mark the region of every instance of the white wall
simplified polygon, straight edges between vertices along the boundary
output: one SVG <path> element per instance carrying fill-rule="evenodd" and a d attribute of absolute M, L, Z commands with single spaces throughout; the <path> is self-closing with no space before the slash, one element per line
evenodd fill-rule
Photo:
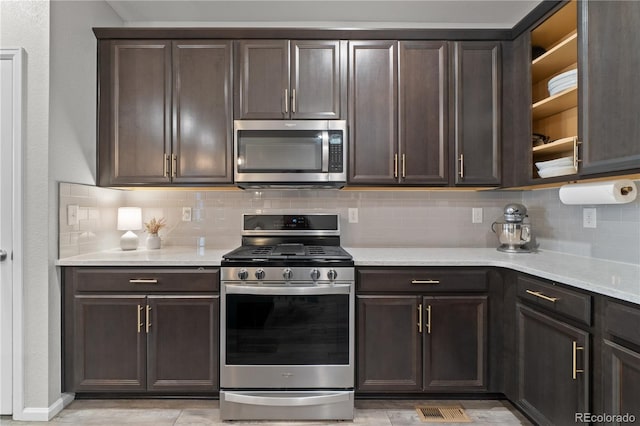
<path fill-rule="evenodd" d="M 5 47 L 23 47 L 26 52 L 26 118 L 24 147 L 24 262 L 25 266 L 24 277 L 24 412 L 14 412 L 14 417 L 47 420 L 60 405 L 61 352 L 60 341 L 60 285 L 54 262 L 57 257 L 57 181 L 62 179 L 86 183 L 95 183 L 95 149 L 96 59 L 95 38 L 91 32 L 91 26 L 117 26 L 123 23 L 104 1 L 73 2 L 40 0 L 36 1 L 0 1 L 0 46 Z"/>
<path fill-rule="evenodd" d="M 51 233 L 48 222 L 49 216 L 42 213 L 49 211 L 48 180 L 49 66 L 49 26 L 50 4 L 43 1 L 26 1 L 22 2 L 1 2 L 0 33 L 1 47 L 23 47 L 26 52 L 26 125 L 24 143 L 24 201 L 25 205 L 23 223 L 25 231 L 23 239 L 25 269 L 23 273 L 24 305 L 24 372 L 25 388 L 24 403 L 25 407 L 48 407 L 51 400 L 46 378 L 51 377 L 48 364 L 50 335 L 48 327 L 42 327 L 47 321 L 49 311 L 48 264 L 48 241 L 56 238 L 56 233 Z"/>

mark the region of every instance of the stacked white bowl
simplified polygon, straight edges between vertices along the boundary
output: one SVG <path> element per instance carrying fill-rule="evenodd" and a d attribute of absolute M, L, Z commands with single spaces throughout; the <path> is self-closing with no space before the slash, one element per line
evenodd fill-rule
<path fill-rule="evenodd" d="M 577 85 L 577 69 L 573 69 L 562 73 L 550 79 L 548 83 L 548 87 L 549 95 L 552 96 Z"/>
<path fill-rule="evenodd" d="M 570 156 L 566 156 L 552 160 L 540 162 L 535 163 L 539 176 L 543 178 L 573 174 L 577 172 L 573 162 L 573 158 Z"/>

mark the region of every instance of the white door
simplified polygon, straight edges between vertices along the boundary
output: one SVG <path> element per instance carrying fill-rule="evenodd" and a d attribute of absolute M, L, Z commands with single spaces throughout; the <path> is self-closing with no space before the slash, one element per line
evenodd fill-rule
<path fill-rule="evenodd" d="M 14 213 L 16 194 L 16 172 L 20 172 L 21 165 L 13 163 L 21 158 L 21 102 L 22 80 L 21 72 L 22 62 L 22 51 L 18 49 L 0 49 L 0 415 L 12 414 L 13 394 L 13 306 L 14 272 L 14 258 L 15 240 L 21 237 L 13 230 L 16 224 Z"/>

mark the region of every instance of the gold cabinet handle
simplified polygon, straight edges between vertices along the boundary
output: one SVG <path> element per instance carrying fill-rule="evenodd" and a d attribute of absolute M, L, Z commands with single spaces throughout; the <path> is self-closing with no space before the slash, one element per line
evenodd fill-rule
<path fill-rule="evenodd" d="M 527 293 L 535 296 L 544 300 L 549 301 L 554 303 L 559 300 L 559 298 L 551 297 L 545 295 L 540 292 L 529 290 L 527 288 L 526 293 Z"/>
<path fill-rule="evenodd" d="M 580 350 L 584 350 L 584 347 L 580 346 L 578 346 L 576 341 L 571 342 L 573 346 L 572 355 L 572 376 L 573 380 L 577 380 L 577 373 L 584 373 L 584 369 L 577 369 L 577 351 Z"/>
<path fill-rule="evenodd" d="M 291 105 L 292 113 L 296 113 L 296 90 L 294 89 L 292 89 L 292 96 Z"/>
<path fill-rule="evenodd" d="M 171 177 L 175 178 L 177 175 L 177 156 L 176 154 L 172 154 L 172 162 L 171 173 Z"/>
<path fill-rule="evenodd" d="M 418 329 L 419 333 L 422 333 L 423 331 L 423 321 L 422 304 L 419 304 L 418 308 L 418 321 L 417 326 L 418 324 Z"/>
<path fill-rule="evenodd" d="M 150 312 L 152 308 L 148 305 L 146 305 L 146 333 L 148 334 L 150 330 L 151 325 L 152 325 L 150 321 Z"/>
<path fill-rule="evenodd" d="M 158 284 L 158 280 L 156 279 L 131 279 L 128 281 L 132 284 Z"/>
<path fill-rule="evenodd" d="M 428 334 L 431 334 L 431 305 L 427 305 L 427 309 L 426 307 L 427 313 L 427 323 L 426 325 Z"/>
<path fill-rule="evenodd" d="M 401 174 L 402 178 L 406 178 L 406 158 L 405 154 L 402 154 L 401 164 L 401 168 L 402 172 Z"/>
<path fill-rule="evenodd" d="M 289 100 L 288 89 L 284 89 L 284 105 L 285 111 L 283 112 L 288 113 L 289 111 Z"/>
<path fill-rule="evenodd" d="M 165 153 L 164 156 L 163 172 L 163 176 L 168 178 L 169 176 L 169 167 L 170 169 L 169 161 L 170 163 L 169 155 Z"/>
<path fill-rule="evenodd" d="M 433 279 L 421 280 L 415 279 L 411 281 L 411 284 L 438 284 L 441 282 L 438 280 L 431 280 Z"/>
<path fill-rule="evenodd" d="M 459 177 L 462 179 L 464 179 L 464 158 L 463 154 L 460 154 L 459 159 Z"/>
<path fill-rule="evenodd" d="M 398 176 L 398 153 L 394 154 L 394 178 L 397 178 Z"/>
<path fill-rule="evenodd" d="M 138 304 L 137 307 L 137 332 L 138 334 L 141 333 L 141 329 L 143 325 L 143 324 L 141 321 L 141 313 L 143 309 L 143 307 L 142 306 Z"/>

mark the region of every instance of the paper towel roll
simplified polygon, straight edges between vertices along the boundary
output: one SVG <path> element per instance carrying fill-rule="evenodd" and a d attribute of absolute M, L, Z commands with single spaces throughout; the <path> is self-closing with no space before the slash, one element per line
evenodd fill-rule
<path fill-rule="evenodd" d="M 637 198 L 637 188 L 633 181 L 626 179 L 620 179 L 620 180 L 601 182 L 563 185 L 559 191 L 559 196 L 562 203 L 571 205 L 576 204 L 620 204 L 632 202 Z"/>

